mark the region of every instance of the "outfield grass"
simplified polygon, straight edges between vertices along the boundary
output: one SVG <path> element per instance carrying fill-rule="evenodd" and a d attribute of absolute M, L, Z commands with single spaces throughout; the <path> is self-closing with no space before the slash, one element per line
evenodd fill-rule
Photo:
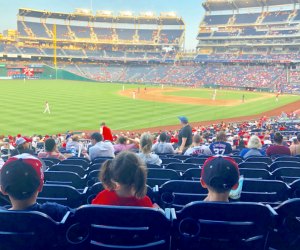
<path fill-rule="evenodd" d="M 234 91 L 228 90 L 217 90 L 216 100 L 241 100 L 243 93 L 245 96 L 245 100 L 249 100 L 261 97 L 261 93 L 251 92 Z M 192 97 L 194 97 L 206 99 L 211 99 L 213 94 L 215 90 L 213 89 L 202 89 L 190 91 L 192 90 L 188 89 L 187 90 L 166 92 L 163 94 L 171 96 Z"/>
<path fill-rule="evenodd" d="M 62 132 L 69 130 L 89 130 L 98 129 L 100 121 L 105 121 L 113 129 L 129 130 L 133 129 L 167 125 L 178 124 L 177 115 L 187 115 L 191 122 L 226 118 L 257 114 L 283 105 L 300 99 L 300 96 L 282 96 L 277 104 L 273 98 L 265 98 L 257 102 L 244 103 L 234 107 L 219 107 L 192 105 L 165 103 L 160 103 L 152 101 L 136 100 L 121 96 L 117 93 L 122 90 L 122 84 L 107 84 L 86 82 L 58 81 L 51 81 L 33 80 L 31 81 L 0 81 L 1 104 L 0 105 L 0 133 L 5 135 L 18 133 L 30 135 L 35 133 L 40 134 L 48 134 Z M 43 114 L 45 100 L 49 102 L 51 110 L 51 115 Z M 126 85 L 126 88 L 137 88 L 137 85 Z M 190 90 L 192 93 L 196 90 Z M 240 97 L 242 93 L 238 93 Z"/>

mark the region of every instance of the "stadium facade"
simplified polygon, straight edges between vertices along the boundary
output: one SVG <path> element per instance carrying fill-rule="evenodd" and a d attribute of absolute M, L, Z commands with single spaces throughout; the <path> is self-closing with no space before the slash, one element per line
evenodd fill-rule
<path fill-rule="evenodd" d="M 148 12 L 135 15 L 129 12 L 121 12 L 116 15 L 108 11 L 98 11 L 95 16 L 89 11 L 77 10 L 73 13 L 60 13 L 27 9 L 18 9 L 17 31 L 6 31 L 0 42 L 0 57 L 4 63 L 28 63 L 32 64 L 41 63 L 55 67 L 56 61 L 58 67 L 83 77 L 99 81 L 172 84 L 221 88 L 240 88 L 252 90 L 260 89 L 278 92 L 299 92 L 300 72 L 297 67 L 300 57 L 299 47 L 300 39 L 299 27 L 300 23 L 300 2 L 295 0 L 282 1 L 276 0 L 251 0 L 245 1 L 231 0 L 208 0 L 202 5 L 206 12 L 200 23 L 198 35 L 197 53 L 188 53 L 184 52 L 185 28 L 185 23 L 183 19 L 173 13 L 162 13 L 158 15 Z M 0 68 L 0 73 L 18 78 L 18 70 L 6 70 Z M 36 72 L 36 76 L 41 77 L 40 72 L 33 67 Z M 22 68 L 20 72 L 22 78 Z"/>

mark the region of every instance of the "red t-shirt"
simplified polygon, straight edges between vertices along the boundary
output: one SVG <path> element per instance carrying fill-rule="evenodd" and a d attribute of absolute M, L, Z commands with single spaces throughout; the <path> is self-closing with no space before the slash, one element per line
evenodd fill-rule
<path fill-rule="evenodd" d="M 104 141 L 108 140 L 109 141 L 113 141 L 113 138 L 111 130 L 107 126 L 103 126 L 102 131 L 102 133 Z"/>
<path fill-rule="evenodd" d="M 136 197 L 119 197 L 116 193 L 115 191 L 105 190 L 104 190 L 98 194 L 94 200 L 93 198 L 92 204 L 97 205 L 103 205 L 122 206 L 132 206 L 149 207 L 153 207 L 153 204 L 149 197 L 147 196 L 141 199 L 137 199 Z"/>
<path fill-rule="evenodd" d="M 272 145 L 268 147 L 266 151 L 267 156 L 276 155 L 291 155 L 290 149 L 288 147 L 281 145 Z"/>

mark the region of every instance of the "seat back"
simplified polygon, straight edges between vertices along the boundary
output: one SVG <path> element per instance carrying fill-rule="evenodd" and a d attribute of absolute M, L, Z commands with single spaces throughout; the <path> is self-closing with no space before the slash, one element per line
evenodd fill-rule
<path fill-rule="evenodd" d="M 190 163 L 194 164 L 203 165 L 204 163 L 207 159 L 208 158 L 193 157 L 191 157 L 187 159 L 183 162 L 186 163 Z"/>
<path fill-rule="evenodd" d="M 285 161 L 296 162 L 300 162 L 300 157 L 290 156 L 281 156 L 279 157 L 274 160 L 275 162 L 280 161 Z"/>
<path fill-rule="evenodd" d="M 45 183 L 52 184 L 69 185 L 77 189 L 82 189 L 86 186 L 87 182 L 86 176 L 82 178 L 77 174 L 72 172 L 62 171 L 48 171 L 44 172 Z"/>
<path fill-rule="evenodd" d="M 60 228 L 59 223 L 55 222 L 48 216 L 44 214 L 39 212 L 19 211 L 10 211 L 0 210 L 0 250 L 8 250 L 25 249 L 29 250 L 42 249 L 51 249 L 59 249 L 58 244 L 59 246 L 58 236 L 62 234 Z"/>
<path fill-rule="evenodd" d="M 184 172 L 189 169 L 192 168 L 198 168 L 199 170 L 200 166 L 199 165 L 190 163 L 171 163 L 165 166 L 166 169 L 170 169 L 174 170 L 178 172 Z"/>
<path fill-rule="evenodd" d="M 274 176 L 276 180 L 279 180 L 283 181 L 287 183 L 291 183 L 295 181 L 296 180 L 300 179 L 300 168 L 296 168 L 284 167 L 282 168 L 278 168 L 274 171 L 273 171 L 272 175 Z"/>
<path fill-rule="evenodd" d="M 202 200 L 206 197 L 207 193 L 207 189 L 204 189 L 199 181 L 189 181 L 173 180 L 167 182 L 162 185 L 159 189 L 160 198 L 159 205 L 164 208 L 168 207 L 169 208 L 178 208 L 186 204 L 189 202 L 197 200 Z"/>
<path fill-rule="evenodd" d="M 260 169 L 269 170 L 269 165 L 268 167 L 267 163 L 261 162 L 243 162 L 238 165 L 241 170 L 241 168 L 256 169 Z"/>
<path fill-rule="evenodd" d="M 290 191 L 290 187 L 285 183 L 281 181 L 273 180 L 261 180 L 245 179 L 243 183 L 242 193 L 241 196 L 240 200 L 242 201 L 249 202 L 263 202 L 268 203 L 281 202 L 286 200 L 289 196 Z"/>
<path fill-rule="evenodd" d="M 254 157 L 249 157 L 245 159 L 245 162 L 263 162 L 269 165 L 273 164 L 272 163 L 272 159 L 269 157 L 261 157 L 255 156 L 257 157 L 252 156 Z"/>
<path fill-rule="evenodd" d="M 182 163 L 182 161 L 178 159 L 174 158 L 165 158 L 161 159 L 162 161 L 162 165 L 166 165 L 172 163 Z"/>
<path fill-rule="evenodd" d="M 49 171 L 63 171 L 72 172 L 77 174 L 81 177 L 85 176 L 86 172 L 86 171 L 82 166 L 69 164 L 57 164 L 59 165 L 55 165 L 49 168 Z"/>
<path fill-rule="evenodd" d="M 201 168 L 193 168 L 186 170 L 183 174 L 183 179 L 186 180 L 195 180 L 195 179 L 199 180 L 201 175 Z"/>
<path fill-rule="evenodd" d="M 177 213 L 176 232 L 177 236 L 174 243 L 178 248 L 187 250 L 194 249 L 265 249 L 269 233 L 274 221 L 274 211 L 267 206 L 255 203 L 243 203 L 239 202 L 233 203 L 205 202 L 194 202 L 189 204 Z"/>
<path fill-rule="evenodd" d="M 148 169 L 148 173 L 147 178 L 167 179 L 172 180 L 176 180 L 180 179 L 180 177 L 177 172 L 171 169 L 159 169 L 153 168 L 155 169 L 149 168 Z"/>
<path fill-rule="evenodd" d="M 51 202 L 55 202 L 72 208 L 76 208 L 83 204 L 85 204 L 85 199 L 84 201 L 85 194 L 82 194 L 72 186 L 62 185 L 48 184 L 44 184 L 42 192 L 39 193 L 37 200 L 40 203 Z"/>
<path fill-rule="evenodd" d="M 54 164 L 58 164 L 62 161 L 58 160 L 60 159 L 54 158 L 48 157 L 50 158 L 40 158 L 45 161 L 46 160 L 52 161 Z"/>
<path fill-rule="evenodd" d="M 272 176 L 270 172 L 264 169 L 254 169 L 244 168 L 240 168 L 239 171 L 240 171 L 240 175 L 242 175 L 245 177 L 243 178 L 252 179 L 263 179 L 268 180 L 272 178 Z"/>
<path fill-rule="evenodd" d="M 279 168 L 285 167 L 292 168 L 299 168 L 300 170 L 300 162 L 290 161 L 277 161 L 273 163 L 270 166 L 270 170 L 273 171 Z"/>
<path fill-rule="evenodd" d="M 90 206 L 86 205 L 77 209 L 69 225 L 67 233 L 67 241 L 72 245 L 72 249 L 137 249 L 152 250 L 169 249 L 170 243 L 171 227 L 171 223 L 163 212 L 158 209 L 135 207 L 100 206 L 94 205 Z"/>
<path fill-rule="evenodd" d="M 77 165 L 83 167 L 85 169 L 87 169 L 89 166 L 90 165 L 86 160 L 78 158 L 70 158 L 65 160 L 64 160 L 60 163 L 66 165 Z"/>

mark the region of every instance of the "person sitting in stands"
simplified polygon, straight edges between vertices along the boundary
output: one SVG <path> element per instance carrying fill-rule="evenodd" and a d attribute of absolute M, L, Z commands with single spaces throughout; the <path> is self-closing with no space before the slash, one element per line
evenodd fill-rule
<path fill-rule="evenodd" d="M 101 134 L 97 132 L 96 132 L 91 135 L 91 142 L 93 146 L 89 148 L 89 155 L 85 154 L 85 157 L 89 158 L 92 162 L 95 158 L 100 157 L 112 157 L 112 159 L 115 155 L 114 152 L 114 148 L 111 142 L 109 141 L 102 142 L 103 138 Z"/>
<path fill-rule="evenodd" d="M 118 153 L 122 151 L 137 149 L 138 147 L 138 142 L 130 138 L 126 138 L 125 136 L 120 136 L 118 139 L 118 143 L 114 145 L 115 154 L 116 153 Z M 127 144 L 127 141 L 130 141 L 131 143 L 132 144 Z"/>
<path fill-rule="evenodd" d="M 300 133 L 298 133 L 297 136 L 298 137 L 292 138 L 292 146 L 291 144 L 290 148 L 291 153 L 293 156 L 300 155 Z"/>
<path fill-rule="evenodd" d="M 152 145 L 152 139 L 150 134 L 148 133 L 143 133 L 140 140 L 140 148 L 141 152 L 137 154 L 143 161 L 146 165 L 147 164 L 161 165 L 162 161 L 159 157 L 159 156 L 153 153 L 151 153 Z"/>
<path fill-rule="evenodd" d="M 267 156 L 278 155 L 291 155 L 291 153 L 290 149 L 286 146 L 283 145 L 283 137 L 280 132 L 276 132 L 274 135 L 274 144 L 269 146 L 266 151 Z"/>
<path fill-rule="evenodd" d="M 199 134 L 195 134 L 193 138 L 193 146 L 186 151 L 184 155 L 190 156 L 207 155 L 212 155 L 211 151 L 210 150 L 209 146 L 205 145 L 201 145 L 202 139 L 200 135 Z"/>
<path fill-rule="evenodd" d="M 204 201 L 213 202 L 228 202 L 229 198 L 230 190 L 238 188 L 239 176 L 239 171 L 237 163 L 233 159 L 229 157 L 223 156 L 212 156 L 206 160 L 202 167 L 201 178 L 201 184 L 204 188 L 208 189 L 208 195 Z"/>
<path fill-rule="evenodd" d="M 175 151 L 172 145 L 172 144 L 167 142 L 168 137 L 166 133 L 164 132 L 162 132 L 159 137 L 159 138 L 158 142 L 153 145 L 152 150 L 154 153 L 159 154 L 175 154 Z"/>
<path fill-rule="evenodd" d="M 8 207 L 2 207 L 1 210 L 13 210 L 36 211 L 41 212 L 46 214 L 56 221 L 61 221 L 67 212 L 73 210 L 68 207 L 55 203 L 51 203 L 47 202 L 43 204 L 36 203 L 38 193 L 42 191 L 44 181 L 43 166 L 41 161 L 37 158 L 29 154 L 22 154 L 9 158 L 3 166 L 0 171 L 1 191 L 4 195 L 8 195 L 12 205 Z"/>
<path fill-rule="evenodd" d="M 127 151 L 119 153 L 113 160 L 108 160 L 101 166 L 100 180 L 106 190 L 100 192 L 92 202 L 92 204 L 106 205 L 123 206 L 130 206 L 153 207 L 155 206 L 147 195 L 147 188 L 146 184 L 147 174 L 146 168 L 142 161 L 137 157 L 135 153 Z"/>
<path fill-rule="evenodd" d="M 244 158 L 245 159 L 252 156 L 263 156 L 265 155 L 264 151 L 261 150 L 262 146 L 262 144 L 258 136 L 254 135 L 252 136 L 251 136 L 248 142 L 248 148 L 245 148 L 240 152 L 240 156 Z"/>
<path fill-rule="evenodd" d="M 45 141 L 45 151 L 39 152 L 38 157 L 41 158 L 56 158 L 60 160 L 64 160 L 67 158 L 57 150 L 57 146 L 55 140 L 51 138 L 50 138 Z"/>
<path fill-rule="evenodd" d="M 29 144 L 31 141 L 31 140 L 26 138 L 20 137 L 16 140 L 16 149 L 12 150 L 11 152 L 11 156 L 19 155 L 20 154 L 27 153 L 33 155 L 34 155 L 35 152 L 31 149 Z"/>
<path fill-rule="evenodd" d="M 212 153 L 212 154 L 219 155 L 227 155 L 232 153 L 232 149 L 231 145 L 227 142 L 226 142 L 227 140 L 225 132 L 222 131 L 218 133 L 216 137 L 216 142 L 215 142 L 210 145 L 210 149 Z"/>

